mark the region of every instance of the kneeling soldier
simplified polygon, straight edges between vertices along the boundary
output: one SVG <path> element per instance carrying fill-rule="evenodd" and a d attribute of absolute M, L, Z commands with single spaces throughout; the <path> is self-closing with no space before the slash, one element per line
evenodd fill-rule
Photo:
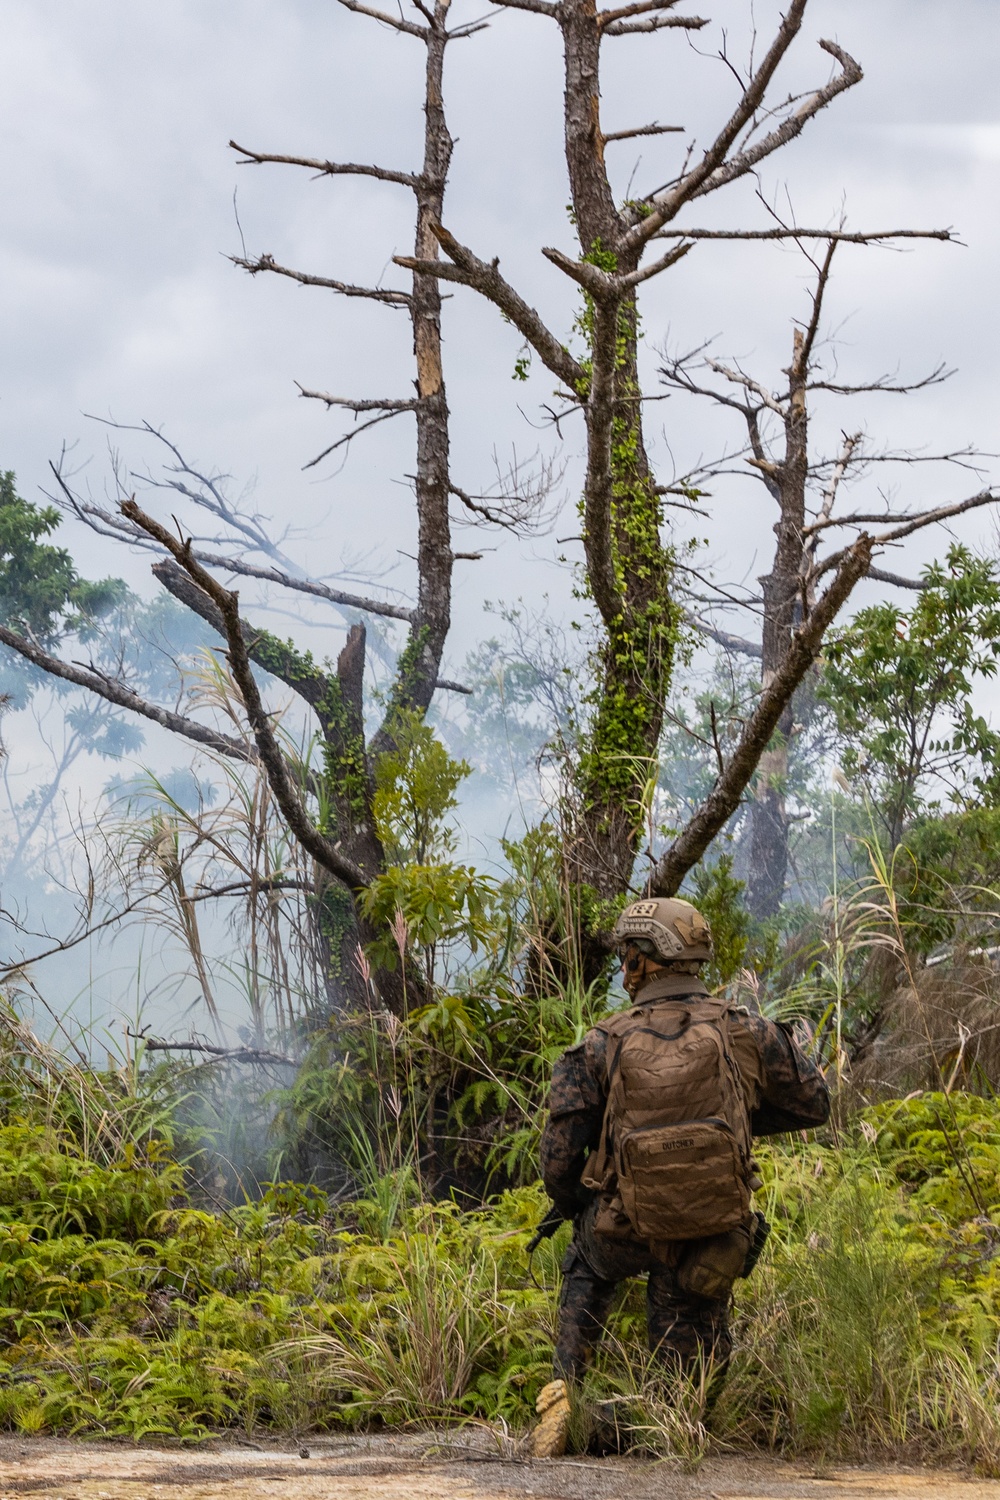
<path fill-rule="evenodd" d="M 698 974 L 712 952 L 709 924 L 686 900 L 660 898 L 634 902 L 622 911 L 614 935 L 632 1008 L 609 1016 L 564 1054 L 554 1068 L 541 1153 L 542 1177 L 557 1211 L 574 1222 L 573 1239 L 565 1256 L 553 1379 L 537 1398 L 541 1421 L 532 1438 L 535 1456 L 556 1456 L 565 1450 L 570 1413 L 566 1384 L 581 1376 L 603 1331 L 619 1281 L 646 1273 L 649 1347 L 664 1367 L 681 1374 L 702 1371 L 711 1380 L 711 1399 L 718 1393 L 731 1353 L 729 1307 L 734 1280 L 749 1271 L 766 1238 L 767 1222 L 751 1208 L 751 1192 L 761 1185 L 751 1155 L 751 1138 L 822 1125 L 829 1116 L 829 1094 L 821 1074 L 794 1043 L 789 1029 L 710 995 Z"/>

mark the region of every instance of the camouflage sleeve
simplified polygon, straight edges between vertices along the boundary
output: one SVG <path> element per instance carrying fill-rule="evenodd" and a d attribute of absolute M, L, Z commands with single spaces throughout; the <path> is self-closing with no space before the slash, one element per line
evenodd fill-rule
<path fill-rule="evenodd" d="M 549 1117 L 542 1134 L 540 1149 L 541 1173 L 545 1187 L 557 1208 L 569 1219 L 579 1212 L 591 1195 L 581 1187 L 580 1178 L 589 1156 L 599 1143 L 606 1098 L 600 1080 L 603 1073 L 603 1034 L 591 1032 L 581 1043 L 565 1052 L 554 1067 L 549 1096 Z"/>
<path fill-rule="evenodd" d="M 760 1016 L 748 1016 L 747 1022 L 754 1034 L 762 1064 L 760 1096 L 752 1113 L 752 1128 L 754 1136 L 766 1136 L 803 1128 L 811 1128 L 824 1124 L 830 1114 L 830 1100 L 827 1085 L 820 1071 L 795 1043 L 790 1025 L 772 1022 Z"/>

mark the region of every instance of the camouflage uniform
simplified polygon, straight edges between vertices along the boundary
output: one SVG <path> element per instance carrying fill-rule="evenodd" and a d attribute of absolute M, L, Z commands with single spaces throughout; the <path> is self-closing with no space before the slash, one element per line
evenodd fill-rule
<path fill-rule="evenodd" d="M 650 1346 L 666 1364 L 685 1370 L 711 1355 L 718 1376 L 723 1372 L 732 1348 L 728 1324 L 728 1299 L 706 1299 L 681 1291 L 674 1277 L 682 1246 L 667 1249 L 662 1259 L 654 1257 L 645 1242 L 608 1236 L 594 1231 L 595 1195 L 580 1184 L 589 1155 L 599 1146 L 607 1094 L 606 1036 L 596 1028 L 555 1064 L 549 1099 L 549 1118 L 540 1143 L 543 1183 L 557 1208 L 574 1221 L 574 1235 L 564 1261 L 555 1362 L 556 1374 L 571 1380 L 583 1373 L 603 1330 L 619 1281 L 648 1272 L 647 1311 Z M 731 1048 L 742 1078 L 754 1136 L 764 1136 L 823 1124 L 829 1116 L 829 1095 L 821 1074 L 794 1044 L 789 1027 L 740 1010 L 730 1013 Z M 638 1008 L 654 1000 L 708 993 L 700 980 L 689 975 L 662 975 L 643 987 L 632 1004 Z"/>

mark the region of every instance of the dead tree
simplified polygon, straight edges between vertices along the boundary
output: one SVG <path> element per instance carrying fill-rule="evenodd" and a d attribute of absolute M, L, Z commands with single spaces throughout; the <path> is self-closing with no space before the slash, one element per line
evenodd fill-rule
<path fill-rule="evenodd" d="M 872 393 L 908 394 L 945 380 L 951 372 L 939 367 L 922 379 L 906 384 L 884 375 L 870 382 L 851 384 L 833 380 L 824 372 L 818 352 L 822 315 L 835 253 L 846 235 L 831 235 L 816 255 L 801 245 L 816 274 L 808 316 L 793 332 L 791 359 L 776 390 L 739 368 L 705 355 L 703 350 L 667 362 L 660 372 L 669 388 L 703 398 L 737 414 L 746 431 L 745 461 L 776 507 L 774 551 L 769 571 L 759 579 L 761 593 L 744 601 L 761 619 L 761 642 L 706 628 L 727 649 L 760 658 L 762 703 L 769 696 L 798 634 L 815 616 L 819 579 L 841 567 L 845 552 L 824 553 L 821 545 L 839 530 L 853 531 L 872 526 L 871 547 L 887 547 L 920 530 L 997 501 L 995 490 L 987 488 L 961 500 L 914 513 L 891 508 L 865 513 L 838 513 L 835 506 L 850 482 L 878 464 L 917 462 L 915 454 L 871 451 L 861 432 L 844 433 L 839 451 L 831 456 L 811 455 L 809 437 L 810 405 L 815 392 L 849 395 Z M 786 887 L 791 819 L 785 796 L 794 723 L 794 699 L 784 700 L 770 736 L 757 760 L 751 805 L 748 904 L 755 917 L 776 915 Z M 692 834 L 686 829 L 672 851 L 661 860 L 656 882 L 688 860 Z M 725 767 L 720 778 L 728 819 L 739 803 L 732 797 L 743 773 Z M 915 588 L 921 585 L 900 575 L 869 567 L 866 576 L 898 586 Z M 970 451 L 920 456 L 920 461 L 968 463 Z M 848 236 L 853 243 L 866 243 L 865 235 Z"/>
<path fill-rule="evenodd" d="M 117 514 L 74 495 L 61 468 L 57 473 L 65 502 L 97 530 L 168 554 L 153 570 L 162 584 L 210 623 L 227 642 L 234 677 L 243 695 L 256 750 L 290 830 L 314 859 L 321 918 L 328 932 L 331 964 L 341 1002 L 363 1004 L 368 992 L 354 962 L 357 945 L 372 936 L 358 900 L 386 863 L 372 811 L 374 762 L 392 746 L 401 713 L 424 714 L 436 689 L 450 620 L 453 553 L 449 507 L 454 493 L 449 468 L 449 417 L 441 355 L 441 298 L 437 278 L 416 269 L 408 289 L 365 287 L 295 269 L 262 255 L 234 258 L 249 274 L 275 274 L 349 298 L 363 298 L 411 319 L 415 365 L 414 396 L 358 400 L 302 389 L 302 395 L 366 419 L 324 451 L 346 444 L 366 427 L 408 413 L 416 424 L 417 598 L 413 606 L 402 606 L 309 580 L 291 568 L 258 522 L 231 508 L 212 476 L 199 475 L 178 458 L 171 486 L 213 514 L 230 546 L 223 552 L 180 540 L 130 501 Z M 408 630 L 380 728 L 366 744 L 362 698 L 366 635 L 364 624 L 353 624 L 333 675 L 317 667 L 309 656 L 240 617 L 237 595 L 220 584 L 211 570 L 263 580 L 327 600 L 338 608 L 402 621 Z M 434 228 L 441 220 L 452 147 L 443 105 L 443 68 L 449 44 L 478 30 L 477 24 L 448 28 L 450 0 L 437 0 L 432 11 L 418 3 L 413 21 L 341 0 L 347 9 L 367 15 L 422 45 L 426 58 L 423 159 L 418 171 L 274 155 L 234 146 L 246 163 L 285 162 L 329 177 L 359 175 L 396 185 L 411 194 L 415 205 L 415 258 L 431 264 L 438 252 Z M 125 683 L 82 664 L 65 662 L 10 629 L 0 627 L 0 641 L 43 669 L 216 752 L 245 758 L 247 745 L 193 717 L 145 700 Z M 325 756 L 320 799 L 328 808 L 325 827 L 309 809 L 309 779 L 279 744 L 249 664 L 260 666 L 304 699 L 319 726 Z M 379 990 L 388 1006 L 400 1013 L 408 1002 L 398 975 L 379 973 Z M 480 520 L 510 521 L 511 506 L 482 500 Z M 247 552 L 265 552 L 263 563 L 247 557 Z"/>
<path fill-rule="evenodd" d="M 589 727 L 577 770 L 570 869 L 576 884 L 600 897 L 613 897 L 630 885 L 642 817 L 643 792 L 657 755 L 682 612 L 660 484 L 647 458 L 637 351 L 638 296 L 641 285 L 668 270 L 702 241 L 733 238 L 891 240 L 896 234 L 834 234 L 780 226 L 757 231 L 675 227 L 693 203 L 745 177 L 792 140 L 836 97 L 862 80 L 861 67 L 831 40 L 819 44 L 835 65 L 832 77 L 804 95 L 775 103 L 768 97 L 803 22 L 808 0 L 792 0 L 761 62 L 741 84 L 739 98 L 709 146 L 695 159 L 693 144 L 666 185 L 621 204 L 616 202 L 605 163 L 606 144 L 653 131 L 654 127 L 605 131 L 600 104 L 601 50 L 610 39 L 669 28 L 700 30 L 705 20 L 676 13 L 679 0 L 643 0 L 600 11 L 588 0 L 499 0 L 502 6 L 534 12 L 560 27 L 564 59 L 565 151 L 578 245 L 573 255 L 550 247 L 541 253 L 579 286 L 588 348 L 577 358 L 501 273 L 495 253 L 478 254 L 443 224 L 434 227 L 446 260 L 399 257 L 397 264 L 471 288 L 515 324 L 535 354 L 561 383 L 565 413 L 580 412 L 586 429 L 586 478 L 581 506 L 586 577 L 600 626 L 599 671 Z M 769 636 L 767 682 L 738 747 L 708 800 L 656 866 L 651 887 L 659 893 L 673 893 L 732 813 L 819 648 L 824 632 L 870 565 L 873 541 L 864 535 L 814 569 L 814 580 L 829 572 L 827 591 L 809 605 L 797 629 Z M 583 974 L 592 978 L 604 961 L 600 933 L 583 936 Z M 902 236 L 949 239 L 949 231 L 902 230 Z"/>
<path fill-rule="evenodd" d="M 617 897 L 631 882 L 649 767 L 657 754 L 683 609 L 661 485 L 647 457 L 638 358 L 638 290 L 705 241 L 762 233 L 677 227 L 694 202 L 750 175 L 863 75 L 856 61 L 833 41 L 819 44 L 833 63 L 833 75 L 803 96 L 771 99 L 783 60 L 800 32 L 808 0 L 791 0 L 771 42 L 709 146 L 696 156 L 693 143 L 666 184 L 625 203 L 616 202 L 605 163 L 606 145 L 667 129 L 653 125 L 605 132 L 600 113 L 600 65 L 604 43 L 666 29 L 700 30 L 706 21 L 676 13 L 679 0 L 639 0 L 599 11 L 590 0 L 501 0 L 501 6 L 532 11 L 559 26 L 565 59 L 565 152 L 578 242 L 571 253 L 552 247 L 542 253 L 579 288 L 586 347 L 577 355 L 502 275 L 495 254 L 479 255 L 443 224 L 444 196 L 452 149 L 442 98 L 446 48 L 482 27 L 478 21 L 448 29 L 449 0 L 414 0 L 414 20 L 350 0 L 340 2 L 422 45 L 427 55 L 423 165 L 415 172 L 237 148 L 245 164 L 287 164 L 324 177 L 365 176 L 412 193 L 416 211 L 414 254 L 396 259 L 413 276 L 410 289 L 365 288 L 283 264 L 270 255 L 236 257 L 241 268 L 377 303 L 412 320 L 417 394 L 358 399 L 308 389 L 301 394 L 362 420 L 323 451 L 328 453 L 377 424 L 411 414 L 416 425 L 417 599 L 405 609 L 295 576 L 266 548 L 263 563 L 247 558 L 246 536 L 222 553 L 198 539 L 175 535 L 130 500 L 115 514 L 72 501 L 90 523 L 169 555 L 156 565 L 160 581 L 224 635 L 259 757 L 289 828 L 314 859 L 320 879 L 355 915 L 337 928 L 342 982 L 361 999 L 349 957 L 367 928 L 356 912 L 364 890 L 385 866 L 372 811 L 372 768 L 392 742 L 400 713 L 424 713 L 436 688 L 450 616 L 453 551 L 449 505 L 452 498 L 477 520 L 520 528 L 533 504 L 516 481 L 498 497 L 474 496 L 452 483 L 449 466 L 449 427 L 441 349 L 441 280 L 470 288 L 510 321 L 561 386 L 564 412 L 581 415 L 586 431 L 586 471 L 581 505 L 585 570 L 600 632 L 591 716 L 579 763 L 568 872 L 579 891 L 598 897 Z M 865 535 L 815 565 L 809 587 L 831 575 L 774 658 L 766 688 L 713 792 L 656 867 L 654 889 L 674 891 L 736 806 L 836 614 L 869 566 L 874 539 Z M 215 577 L 219 570 L 324 597 L 336 607 L 402 620 L 408 633 L 382 724 L 366 743 L 362 711 L 365 627 L 354 624 L 334 674 L 241 617 L 238 598 Z M 221 753 L 247 754 L 231 735 L 143 700 L 125 684 L 50 656 L 6 629 L 0 640 L 45 668 Z M 285 683 L 307 704 L 319 726 L 326 760 L 319 783 L 287 760 L 251 671 L 254 663 Z M 593 924 L 581 937 L 585 978 L 604 966 L 605 948 Z M 397 975 L 377 978 L 387 1003 L 401 1011 L 407 1002 Z M 831 239 L 830 233 L 795 227 L 765 231 L 766 238 Z"/>

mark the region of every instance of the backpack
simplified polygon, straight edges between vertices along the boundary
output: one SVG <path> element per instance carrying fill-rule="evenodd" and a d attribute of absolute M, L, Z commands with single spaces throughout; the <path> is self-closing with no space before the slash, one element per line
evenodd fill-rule
<path fill-rule="evenodd" d="M 724 1233 L 748 1222 L 750 1217 L 751 1135 L 749 1114 L 739 1071 L 730 1050 L 728 1000 L 701 995 L 691 995 L 639 1005 L 598 1025 L 607 1037 L 607 1099 L 600 1145 L 583 1179 L 603 1195 L 595 1227 L 614 1234 L 630 1233 L 649 1243 L 690 1240 Z"/>

